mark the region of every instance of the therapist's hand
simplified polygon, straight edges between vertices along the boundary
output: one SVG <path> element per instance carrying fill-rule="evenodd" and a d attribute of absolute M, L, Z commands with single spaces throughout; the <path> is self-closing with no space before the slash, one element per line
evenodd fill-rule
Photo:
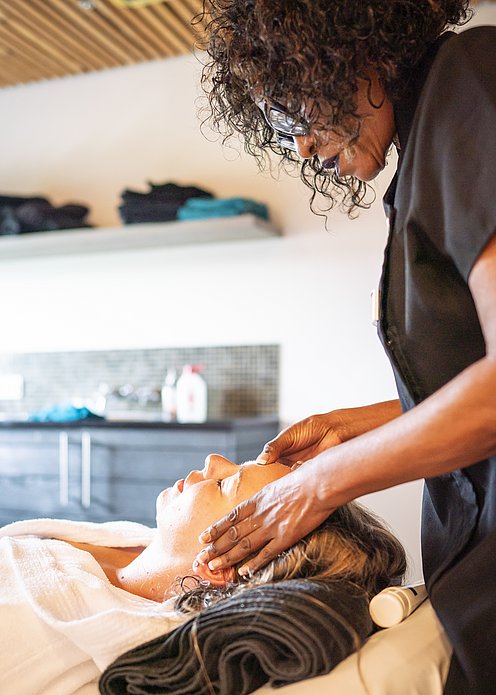
<path fill-rule="evenodd" d="M 401 414 L 401 409 L 398 399 L 360 407 L 335 410 L 328 413 L 313 415 L 294 424 L 284 430 L 265 445 L 263 451 L 257 458 L 257 463 L 268 464 L 277 462 L 291 466 L 297 462 L 301 463 L 314 458 L 324 451 L 339 444 L 382 425 L 397 417 Z"/>
<path fill-rule="evenodd" d="M 250 559 L 237 571 L 242 575 L 248 575 L 256 571 L 317 527 L 332 513 L 333 509 L 320 494 L 322 487 L 317 475 L 312 475 L 312 463 L 300 467 L 283 477 L 266 486 L 251 498 L 241 503 L 225 517 L 205 530 L 200 537 L 200 542 L 210 544 L 195 558 L 199 563 L 206 564 L 213 570 L 231 567 L 250 556 Z"/>
<path fill-rule="evenodd" d="M 327 449 L 343 442 L 348 438 L 346 423 L 339 411 L 334 411 L 324 414 L 312 415 L 286 428 L 264 446 L 263 452 L 256 459 L 257 463 L 264 464 L 269 464 L 277 462 L 291 466 L 295 463 L 308 461 Z"/>

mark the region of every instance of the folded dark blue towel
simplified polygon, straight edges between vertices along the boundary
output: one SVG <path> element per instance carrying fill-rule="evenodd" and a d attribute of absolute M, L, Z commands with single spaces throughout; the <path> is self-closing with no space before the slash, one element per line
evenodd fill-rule
<path fill-rule="evenodd" d="M 99 688 L 102 695 L 129 693 L 136 695 L 160 695 L 168 693 L 176 695 L 247 695 L 266 683 L 275 688 L 327 673 L 348 655 L 358 649 L 373 629 L 365 593 L 352 583 L 343 581 L 289 580 L 270 585 L 263 585 L 246 590 L 214 605 L 170 633 L 140 646 L 117 658 L 100 677 Z"/>
<path fill-rule="evenodd" d="M 69 404 L 65 405 L 55 405 L 39 411 L 31 413 L 28 417 L 28 421 L 33 422 L 66 422 L 93 419 L 103 419 L 102 416 L 98 415 L 86 407 L 78 407 Z"/>
<path fill-rule="evenodd" d="M 179 209 L 177 215 L 178 219 L 183 220 L 190 220 L 233 216 L 251 213 L 263 219 L 268 220 L 269 216 L 268 209 L 266 205 L 253 200 L 239 197 L 231 197 L 233 198 L 217 199 L 189 198 Z"/>

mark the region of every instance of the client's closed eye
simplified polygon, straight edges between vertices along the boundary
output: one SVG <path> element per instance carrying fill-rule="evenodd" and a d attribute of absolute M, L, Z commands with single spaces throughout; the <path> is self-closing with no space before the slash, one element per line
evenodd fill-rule
<path fill-rule="evenodd" d="M 222 479 L 218 479 L 217 478 L 216 483 L 219 489 L 222 489 L 222 481 L 223 483 Z"/>

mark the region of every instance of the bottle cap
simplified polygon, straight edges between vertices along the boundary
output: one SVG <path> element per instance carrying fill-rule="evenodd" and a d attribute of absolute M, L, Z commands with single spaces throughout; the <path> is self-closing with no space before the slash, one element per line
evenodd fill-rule
<path fill-rule="evenodd" d="M 380 593 L 371 600 L 369 607 L 370 614 L 374 622 L 381 627 L 389 627 L 399 624 L 408 614 L 409 610 L 409 606 L 405 596 L 400 592 L 390 592 L 386 591 Z"/>

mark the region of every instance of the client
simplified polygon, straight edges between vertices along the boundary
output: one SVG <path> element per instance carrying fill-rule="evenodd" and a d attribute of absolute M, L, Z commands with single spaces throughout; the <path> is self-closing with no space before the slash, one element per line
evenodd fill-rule
<path fill-rule="evenodd" d="M 383 525 L 355 502 L 338 509 L 325 523 L 248 580 L 238 585 L 235 568 L 212 573 L 206 565 L 191 566 L 201 547 L 197 537 L 205 527 L 268 484 L 289 473 L 288 468 L 278 463 L 263 467 L 250 462 L 239 467 L 219 455 L 208 456 L 203 471 L 195 471 L 158 495 L 155 530 L 128 522 L 91 523 L 54 520 L 16 522 L 0 529 L 0 605 L 0 692 L 26 693 L 41 692 L 71 693 L 96 678 L 120 654 L 171 631 L 190 619 L 188 612 L 200 610 L 226 594 L 245 591 L 250 586 L 299 578 L 346 580 L 369 598 L 390 583 L 399 583 L 406 567 L 404 549 Z"/>

